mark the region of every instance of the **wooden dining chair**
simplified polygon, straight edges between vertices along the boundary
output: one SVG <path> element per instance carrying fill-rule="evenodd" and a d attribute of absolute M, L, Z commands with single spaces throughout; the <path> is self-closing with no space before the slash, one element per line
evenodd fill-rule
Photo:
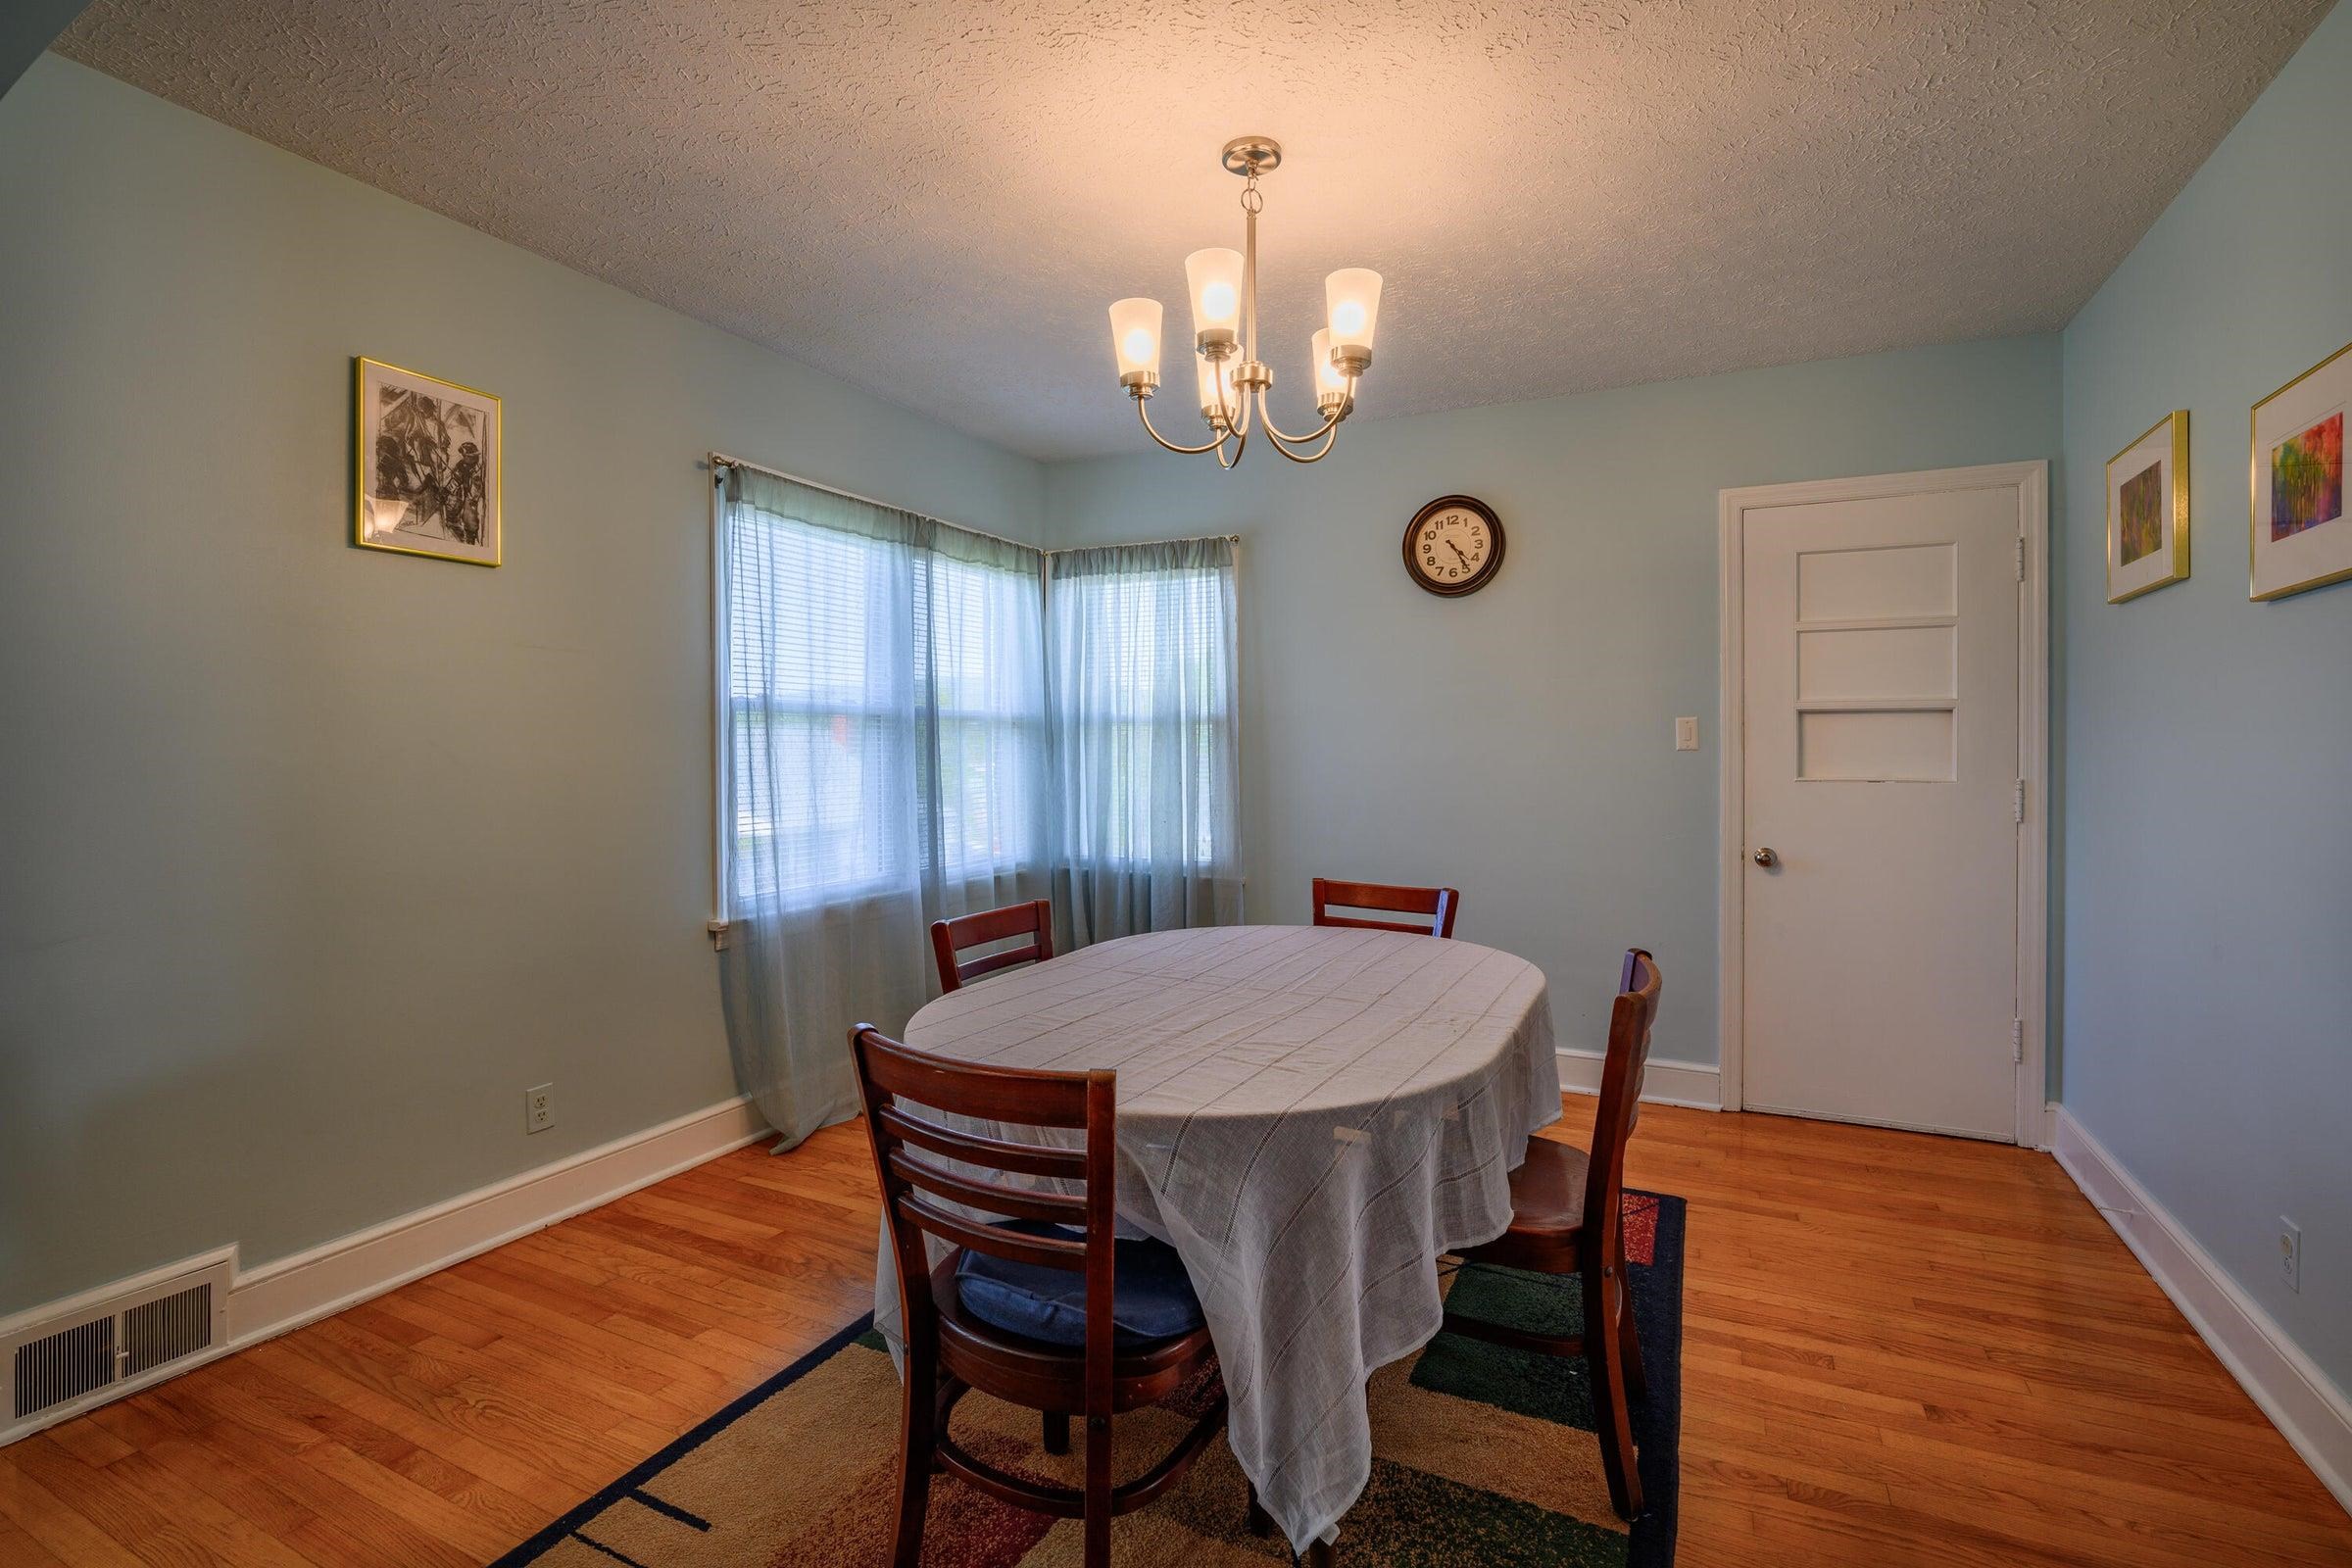
<path fill-rule="evenodd" d="M 860 1023 L 850 1037 L 898 1275 L 905 1351 L 901 1494 L 893 1559 L 896 1568 L 916 1568 L 934 1465 L 1017 1507 L 1082 1520 L 1085 1568 L 1107 1568 L 1112 1516 L 1146 1505 L 1176 1483 L 1227 1418 L 1224 1392 L 1157 1464 L 1118 1486 L 1111 1481 L 1112 1416 L 1167 1399 L 1213 1364 L 1213 1345 L 1180 1259 L 1163 1243 L 1114 1238 L 1114 1072 L 1029 1071 L 976 1065 L 915 1052 Z M 1050 1487 L 1021 1478 L 964 1449 L 950 1434 L 950 1416 L 962 1395 L 973 1390 L 1041 1412 L 1047 1450 L 1066 1452 L 1071 1415 L 1084 1418 L 1084 1487 Z M 985 1123 L 1082 1132 L 1080 1148 L 1053 1147 L 958 1131 L 925 1110 Z M 927 1260 L 927 1235 L 950 1247 L 936 1267 Z M 1060 1191 L 1018 1185 L 1021 1177 L 1060 1178 Z"/>
<path fill-rule="evenodd" d="M 943 993 L 956 991 L 966 982 L 1014 964 L 1048 960 L 1054 956 L 1051 901 L 1038 900 L 933 922 L 930 929 Z M 1025 935 L 1033 938 L 1027 944 L 958 963 L 957 952 Z"/>
<path fill-rule="evenodd" d="M 1313 924 L 1317 926 L 1353 927 L 1451 938 L 1460 896 L 1453 888 L 1427 888 L 1327 880 L 1319 877 L 1313 880 Z M 1428 916 L 1428 926 L 1341 915 L 1329 912 L 1335 907 L 1377 910 Z"/>
<path fill-rule="evenodd" d="M 1635 1123 L 1661 981 L 1650 954 L 1635 948 L 1626 954 L 1612 1012 L 1591 1152 L 1541 1137 L 1529 1140 L 1527 1158 L 1509 1179 L 1514 1217 L 1502 1238 L 1457 1254 L 1465 1261 L 1580 1278 L 1585 1332 L 1579 1336 L 1551 1336 L 1488 1323 L 1447 1311 L 1444 1328 L 1458 1334 L 1546 1354 L 1583 1356 L 1590 1370 L 1604 1474 L 1614 1508 L 1630 1521 L 1643 1506 L 1628 1402 L 1646 1391 L 1628 1280 L 1622 1222 L 1624 1152 Z"/>

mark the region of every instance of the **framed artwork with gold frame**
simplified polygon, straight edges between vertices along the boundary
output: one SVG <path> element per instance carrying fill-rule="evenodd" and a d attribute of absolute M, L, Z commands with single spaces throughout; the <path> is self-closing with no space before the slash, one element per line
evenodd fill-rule
<path fill-rule="evenodd" d="M 2111 459 L 2106 466 L 2107 504 L 2106 530 L 2108 604 L 2119 604 L 2190 575 L 2190 491 L 2188 479 L 2188 411 L 2177 409 Z"/>
<path fill-rule="evenodd" d="M 361 547 L 490 566 L 500 565 L 503 555 L 503 439 L 501 399 L 486 392 L 363 357 L 354 360 L 355 445 L 354 543 Z"/>
<path fill-rule="evenodd" d="M 2250 417 L 2249 483 L 2249 599 L 2265 602 L 2352 577 L 2352 520 L 2345 516 L 2343 443 L 2347 407 L 2352 404 L 2352 345 L 2348 345 L 2252 406 Z"/>

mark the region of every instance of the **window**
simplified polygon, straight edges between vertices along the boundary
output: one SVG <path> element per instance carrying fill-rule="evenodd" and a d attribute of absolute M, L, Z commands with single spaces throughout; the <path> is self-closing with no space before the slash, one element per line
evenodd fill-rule
<path fill-rule="evenodd" d="M 878 766 L 902 723 L 889 651 L 874 645 L 874 593 L 889 577 L 882 543 L 738 507 L 729 518 L 729 715 L 733 771 L 735 901 L 804 896 L 879 882 L 892 870 L 889 837 L 881 832 L 885 769 Z"/>
<path fill-rule="evenodd" d="M 1234 560 L 1231 540 L 1210 539 L 1054 553 L 1048 558 L 1054 748 L 1059 820 L 1056 894 L 1079 943 L 1172 927 L 1228 922 L 1240 917 L 1239 739 Z"/>
<path fill-rule="evenodd" d="M 926 679 L 918 695 L 918 749 L 934 765 L 918 778 L 918 802 L 938 825 L 921 845 L 925 867 L 951 883 L 990 874 L 1000 865 L 1032 865 L 1042 857 L 1043 764 L 1047 741 L 1039 628 L 1038 572 L 934 556 L 917 564 L 916 639 Z"/>
<path fill-rule="evenodd" d="M 1066 842 L 1073 858 L 1091 861 L 1145 861 L 1176 856 L 1207 864 L 1217 858 L 1219 834 L 1232 832 L 1233 822 L 1211 807 L 1220 774 L 1231 765 L 1226 740 L 1231 731 L 1225 573 L 1211 566 L 1139 574 L 1083 576 L 1057 581 L 1056 631 L 1063 634 L 1076 688 L 1063 710 L 1065 726 L 1099 765 L 1085 770 Z"/>
<path fill-rule="evenodd" d="M 727 514 L 727 720 L 733 830 L 728 892 L 733 906 L 772 899 L 794 906 L 842 902 L 878 889 L 989 877 L 1037 859 L 1045 722 L 1038 647 L 1038 581 L 1034 552 L 1001 562 L 959 559 L 944 550 L 826 526 L 740 504 Z"/>
<path fill-rule="evenodd" d="M 858 981 L 860 996 L 900 948 L 919 955 L 920 921 L 1050 895 L 1072 941 L 1238 918 L 1240 902 L 1235 600 L 1232 541 L 1218 539 L 1051 554 L 730 464 L 721 482 L 718 572 L 723 623 L 718 710 L 721 796 L 714 836 L 722 921 L 743 921 L 802 994 Z M 919 973 L 890 983 L 919 995 Z"/>

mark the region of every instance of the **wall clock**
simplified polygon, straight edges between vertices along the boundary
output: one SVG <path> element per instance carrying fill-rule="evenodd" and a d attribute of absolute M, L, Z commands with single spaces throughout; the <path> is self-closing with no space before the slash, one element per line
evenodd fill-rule
<path fill-rule="evenodd" d="M 1432 594 L 1452 597 L 1473 593 L 1491 581 L 1502 562 L 1505 544 L 1504 530 L 1492 507 L 1466 495 L 1447 495 L 1428 503 L 1415 514 L 1404 531 L 1402 546 L 1405 567 L 1411 580 Z"/>

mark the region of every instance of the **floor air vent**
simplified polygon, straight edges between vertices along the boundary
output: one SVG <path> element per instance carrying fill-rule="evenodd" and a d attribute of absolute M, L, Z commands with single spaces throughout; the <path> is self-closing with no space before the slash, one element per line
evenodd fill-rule
<path fill-rule="evenodd" d="M 117 1378 L 116 1319 L 111 1316 L 58 1331 L 15 1349 L 12 1419 L 22 1419 L 112 1385 Z"/>
<path fill-rule="evenodd" d="M 183 1265 L 114 1291 L 0 1328 L 0 1443 L 8 1442 L 79 1410 L 168 1375 L 172 1364 L 212 1348 L 223 1337 L 229 1267 L 225 1259 L 193 1267 Z"/>
<path fill-rule="evenodd" d="M 123 1378 L 135 1377 L 155 1367 L 205 1348 L 212 1344 L 212 1285 L 207 1282 L 122 1312 L 121 1323 L 121 1371 Z"/>

